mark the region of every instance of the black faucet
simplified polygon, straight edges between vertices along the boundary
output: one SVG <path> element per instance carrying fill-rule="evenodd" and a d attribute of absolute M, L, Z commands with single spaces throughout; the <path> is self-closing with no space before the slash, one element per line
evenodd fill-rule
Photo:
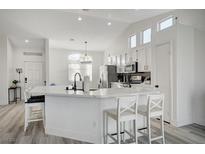
<path fill-rule="evenodd" d="M 80 81 L 82 81 L 81 74 L 79 73 L 75 73 L 74 78 L 74 83 L 73 90 L 76 91 L 77 89 L 76 80 L 76 76 L 79 75 L 80 79 Z"/>

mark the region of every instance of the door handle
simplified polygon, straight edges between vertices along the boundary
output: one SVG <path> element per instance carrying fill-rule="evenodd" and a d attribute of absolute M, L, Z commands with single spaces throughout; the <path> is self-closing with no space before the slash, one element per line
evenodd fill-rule
<path fill-rule="evenodd" d="M 25 77 L 25 83 L 27 83 L 27 77 Z"/>
<path fill-rule="evenodd" d="M 155 85 L 155 88 L 159 88 L 159 85 Z"/>

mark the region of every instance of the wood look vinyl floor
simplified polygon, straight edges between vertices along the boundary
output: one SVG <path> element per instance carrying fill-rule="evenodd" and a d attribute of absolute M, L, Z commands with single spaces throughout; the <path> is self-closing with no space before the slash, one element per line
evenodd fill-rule
<path fill-rule="evenodd" d="M 43 127 L 42 122 L 39 122 L 31 123 L 28 128 L 26 132 L 23 131 L 24 125 L 24 105 L 23 103 L 19 103 L 17 104 L 13 104 L 4 106 L 0 106 L 0 143 L 3 144 L 58 144 L 85 144 L 85 142 L 73 140 L 71 139 L 54 136 L 50 135 L 45 135 Z M 205 126 L 201 126 L 196 124 L 189 125 L 178 128 L 172 126 L 168 124 L 165 124 L 165 140 L 167 144 L 196 144 L 205 143 Z M 158 126 L 155 122 L 154 124 L 155 126 L 154 131 L 157 131 L 158 127 Z"/>

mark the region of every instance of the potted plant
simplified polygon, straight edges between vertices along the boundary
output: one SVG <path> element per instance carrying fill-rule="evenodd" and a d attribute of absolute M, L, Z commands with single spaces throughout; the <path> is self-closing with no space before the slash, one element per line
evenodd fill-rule
<path fill-rule="evenodd" d="M 12 83 L 13 83 L 13 87 L 17 87 L 18 80 L 17 82 L 17 80 L 13 80 Z"/>

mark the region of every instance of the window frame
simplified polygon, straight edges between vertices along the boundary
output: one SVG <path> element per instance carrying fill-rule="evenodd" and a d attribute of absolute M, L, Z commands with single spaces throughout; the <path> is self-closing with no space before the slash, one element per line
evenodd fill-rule
<path fill-rule="evenodd" d="M 141 45 L 145 45 L 151 43 L 152 39 L 152 27 L 149 27 L 145 28 L 145 29 L 141 31 L 140 36 L 140 38 L 141 42 L 140 40 Z M 150 29 L 151 30 L 150 37 L 150 42 L 148 42 L 144 43 L 144 32 L 149 29 Z"/>
<path fill-rule="evenodd" d="M 175 20 L 174 16 L 170 15 L 172 16 L 169 16 L 165 18 L 164 18 L 157 22 L 157 32 L 165 31 L 166 30 L 174 26 L 175 24 Z M 172 18 L 173 22 L 174 23 L 170 26 L 163 29 L 160 29 L 160 24 Z"/>
<path fill-rule="evenodd" d="M 73 54 L 69 54 L 68 57 L 67 66 L 67 77 L 69 81 L 73 81 L 73 79 L 70 80 L 70 69 L 69 71 L 70 67 L 68 66 L 73 64 L 74 65 L 79 65 L 79 70 L 80 70 L 79 74 L 80 72 L 83 78 L 84 74 L 82 74 L 82 70 L 85 70 L 83 69 L 82 68 L 83 65 L 88 65 L 88 64 L 82 64 L 80 63 L 80 59 L 76 60 L 73 60 L 69 59 L 69 56 L 71 55 L 75 55 Z M 91 68 L 90 81 L 93 81 L 93 63 L 89 64 L 90 66 L 91 64 Z M 82 56 L 82 54 L 78 53 L 76 53 L 76 56 L 78 54 Z M 72 70 L 74 70 L 73 68 Z"/>
<path fill-rule="evenodd" d="M 135 34 L 129 35 L 128 40 L 129 45 L 128 43 L 128 45 L 130 49 L 133 49 L 137 47 L 137 33 L 133 33 Z M 135 46 L 133 47 L 131 47 L 131 41 L 132 43 L 131 39 L 134 35 L 135 37 Z"/>
<path fill-rule="evenodd" d="M 79 65 L 79 71 L 78 72 L 82 75 L 82 79 L 83 78 L 85 74 L 83 73 L 86 69 L 82 67 L 87 67 L 82 65 L 90 65 L 91 69 L 92 70 L 88 70 L 92 72 L 89 74 L 90 78 L 90 81 L 93 81 L 93 65 L 92 64 L 88 64 L 74 63 L 69 63 L 67 64 L 67 68 L 68 72 L 67 70 L 68 75 L 68 79 L 69 81 L 73 81 L 73 78 L 70 79 L 70 75 L 71 71 L 76 70 L 76 69 L 70 67 L 70 65 Z M 79 81 L 78 78 L 77 81 Z"/>

